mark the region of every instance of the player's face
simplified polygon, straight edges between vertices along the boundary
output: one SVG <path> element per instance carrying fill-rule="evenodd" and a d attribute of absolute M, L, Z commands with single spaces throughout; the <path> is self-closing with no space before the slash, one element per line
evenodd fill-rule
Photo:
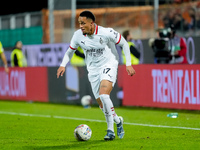
<path fill-rule="evenodd" d="M 91 19 L 87 19 L 86 17 L 81 17 L 81 15 L 78 19 L 79 24 L 80 28 L 82 31 L 84 35 L 89 34 L 89 35 L 93 34 L 92 31 L 92 27 L 93 23 Z"/>

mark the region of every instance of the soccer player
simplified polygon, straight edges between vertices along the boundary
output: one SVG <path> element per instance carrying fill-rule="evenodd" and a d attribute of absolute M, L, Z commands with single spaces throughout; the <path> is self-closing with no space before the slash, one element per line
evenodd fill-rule
<path fill-rule="evenodd" d="M 64 56 L 61 64 L 57 71 L 57 79 L 64 74 L 66 65 L 72 57 L 74 53 L 79 46 L 84 50 L 85 60 L 86 65 L 88 72 L 88 77 L 91 84 L 92 90 L 95 97 L 100 107 L 104 113 L 106 119 L 107 125 L 107 133 L 104 139 L 107 140 L 112 140 L 115 138 L 114 127 L 114 121 L 117 125 L 117 134 L 121 140 L 123 138 L 125 133 L 123 127 L 123 118 L 118 116 L 115 112 L 113 104 L 110 98 L 110 93 L 116 81 L 117 76 L 118 62 L 118 54 L 114 44 L 119 44 L 123 48 L 126 58 L 126 68 L 128 75 L 133 76 L 135 73 L 135 71 L 131 65 L 131 61 L 130 52 L 129 46 L 125 39 L 121 36 L 122 35 L 111 28 L 105 28 L 96 24 L 95 23 L 95 17 L 92 12 L 88 11 L 83 11 L 79 16 L 78 21 L 81 28 L 75 32 L 71 40 L 70 45 Z"/>

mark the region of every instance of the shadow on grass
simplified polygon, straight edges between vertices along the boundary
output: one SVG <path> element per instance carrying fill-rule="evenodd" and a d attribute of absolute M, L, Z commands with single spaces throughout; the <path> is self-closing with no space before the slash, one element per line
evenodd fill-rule
<path fill-rule="evenodd" d="M 24 145 L 23 150 L 58 150 L 73 149 L 93 149 L 101 146 L 101 144 L 106 142 L 108 141 L 102 140 L 92 140 L 90 141 L 73 141 L 67 142 L 70 144 L 58 145 L 51 145 L 53 146 L 49 145 L 51 144 L 42 146 L 41 145 L 39 146 L 25 146 Z M 107 142 L 111 142 L 113 141 L 109 141 Z"/>

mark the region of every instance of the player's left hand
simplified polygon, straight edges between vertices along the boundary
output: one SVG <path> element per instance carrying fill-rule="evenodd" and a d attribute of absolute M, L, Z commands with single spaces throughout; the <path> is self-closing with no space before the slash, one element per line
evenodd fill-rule
<path fill-rule="evenodd" d="M 57 78 L 59 78 L 59 76 L 63 76 L 63 75 L 65 71 L 65 67 L 60 66 L 57 71 Z"/>
<path fill-rule="evenodd" d="M 135 73 L 136 75 L 136 72 L 133 68 L 132 66 L 126 66 L 126 69 L 128 73 L 128 75 L 133 76 Z"/>

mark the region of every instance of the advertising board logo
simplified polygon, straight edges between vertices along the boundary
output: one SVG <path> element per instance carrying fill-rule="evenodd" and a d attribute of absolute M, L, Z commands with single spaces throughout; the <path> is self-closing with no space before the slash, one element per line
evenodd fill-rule
<path fill-rule="evenodd" d="M 191 104 L 200 104 L 200 97 L 199 92 L 200 94 L 199 83 L 199 70 L 197 69 L 190 69 L 192 70 L 186 69 L 179 69 L 175 70 L 165 69 L 152 69 L 153 89 L 153 102 L 165 103 L 184 104 L 186 103 Z"/>
<path fill-rule="evenodd" d="M 22 97 L 26 97 L 26 76 L 25 71 L 13 70 L 11 70 L 10 74 L 6 74 L 4 70 L 0 71 L 0 77 L 1 75 L 0 82 L 0 96 L 5 96 Z"/>

